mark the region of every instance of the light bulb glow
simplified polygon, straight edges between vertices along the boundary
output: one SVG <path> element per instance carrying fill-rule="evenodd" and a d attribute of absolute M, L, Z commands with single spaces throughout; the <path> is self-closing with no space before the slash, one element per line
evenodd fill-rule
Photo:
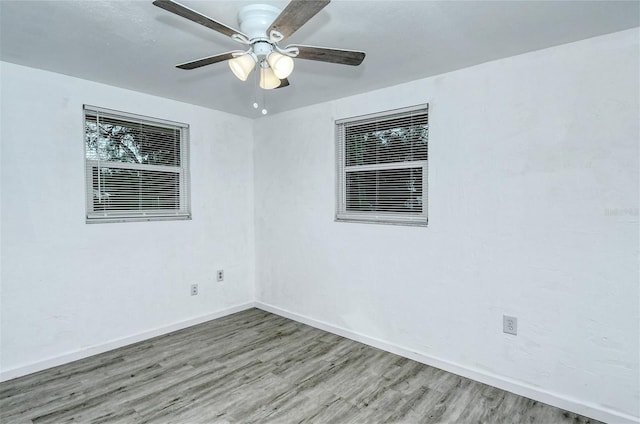
<path fill-rule="evenodd" d="M 262 109 L 261 113 L 263 114 L 261 115 L 266 115 L 268 113 L 267 109 Z"/>
<path fill-rule="evenodd" d="M 288 77 L 292 72 L 294 68 L 294 62 L 292 58 L 288 56 L 283 55 L 277 52 L 273 52 L 269 54 L 269 55 L 267 60 L 274 73 L 279 79 L 283 79 Z"/>
<path fill-rule="evenodd" d="M 259 84 L 261 88 L 266 89 L 273 89 L 278 87 L 281 83 L 280 79 L 276 76 L 271 68 L 267 67 L 268 68 L 261 68 L 260 82 Z"/>
<path fill-rule="evenodd" d="M 253 103 L 253 108 L 256 109 L 259 107 L 258 103 L 256 102 Z"/>
<path fill-rule="evenodd" d="M 236 77 L 242 81 L 246 81 L 249 75 L 254 68 L 256 64 L 255 60 L 251 54 L 244 54 L 246 55 L 239 56 L 229 60 L 228 62 L 231 70 Z"/>

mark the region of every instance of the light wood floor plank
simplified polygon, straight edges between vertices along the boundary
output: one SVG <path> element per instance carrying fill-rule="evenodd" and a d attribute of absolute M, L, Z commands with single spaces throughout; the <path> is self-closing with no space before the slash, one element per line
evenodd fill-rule
<path fill-rule="evenodd" d="M 258 309 L 246 311 L 0 384 L 0 422 L 21 424 L 106 423 L 158 424 L 315 423 L 499 423 L 584 424 L 598 422 L 376 349 Z"/>

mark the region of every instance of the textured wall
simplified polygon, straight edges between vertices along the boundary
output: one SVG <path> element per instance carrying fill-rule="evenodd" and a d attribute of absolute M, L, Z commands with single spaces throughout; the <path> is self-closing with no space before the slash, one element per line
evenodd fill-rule
<path fill-rule="evenodd" d="M 447 74 L 260 119 L 255 128 L 256 253 L 258 301 L 435 358 L 597 408 L 636 417 L 640 416 L 638 233 L 639 153 L 639 76 L 638 30 L 631 30 L 493 62 Z M 420 228 L 334 222 L 335 194 L 334 119 L 430 102 L 429 228 Z M 502 334 L 502 314 L 519 317 L 519 334 L 515 337 Z"/>
<path fill-rule="evenodd" d="M 1 178 L 2 197 L 1 362 L 3 372 L 153 330 L 254 300 L 253 168 L 251 120 L 206 109 L 48 72 L 2 63 L 2 110 L 1 115 L 2 155 Z M 190 124 L 192 220 L 131 223 L 85 224 L 84 145 L 82 103 L 182 122 Z M 217 268 L 225 268 L 225 284 L 214 282 Z M 199 283 L 200 295 L 189 296 L 189 285 Z"/>

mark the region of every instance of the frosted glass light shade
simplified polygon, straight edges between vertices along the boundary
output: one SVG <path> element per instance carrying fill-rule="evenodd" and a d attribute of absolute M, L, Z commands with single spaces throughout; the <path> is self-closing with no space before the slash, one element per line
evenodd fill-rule
<path fill-rule="evenodd" d="M 272 69 L 267 67 L 268 68 L 261 68 L 260 84 L 259 82 L 260 88 L 267 89 L 273 89 L 278 87 L 281 83 L 280 79 L 275 75 Z"/>
<path fill-rule="evenodd" d="M 254 68 L 256 64 L 255 60 L 251 54 L 244 54 L 246 55 L 239 56 L 229 60 L 228 62 L 231 70 L 236 77 L 242 81 L 246 81 L 249 75 Z"/>
<path fill-rule="evenodd" d="M 277 52 L 271 52 L 268 57 L 268 62 L 274 73 L 279 79 L 283 79 L 288 77 L 292 72 L 294 68 L 294 62 L 292 58 L 288 56 L 283 55 Z"/>

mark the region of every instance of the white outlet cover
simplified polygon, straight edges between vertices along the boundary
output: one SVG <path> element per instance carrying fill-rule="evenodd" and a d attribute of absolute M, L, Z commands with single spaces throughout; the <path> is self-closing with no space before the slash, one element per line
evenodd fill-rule
<path fill-rule="evenodd" d="M 503 315 L 503 332 L 508 334 L 517 335 L 517 317 Z"/>

